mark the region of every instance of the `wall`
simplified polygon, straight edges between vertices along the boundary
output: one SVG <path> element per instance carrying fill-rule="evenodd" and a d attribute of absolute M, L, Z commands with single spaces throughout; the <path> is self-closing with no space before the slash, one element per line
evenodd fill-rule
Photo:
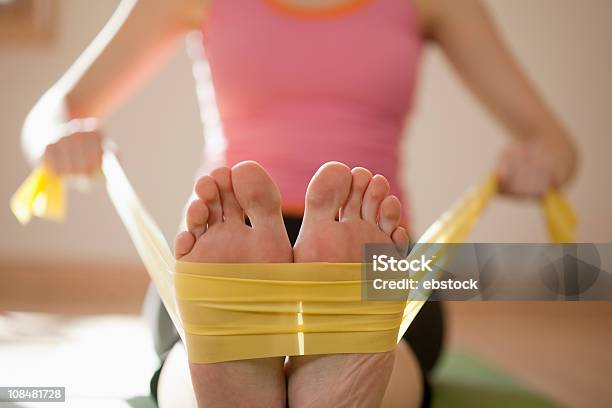
<path fill-rule="evenodd" d="M 583 241 L 612 241 L 612 185 L 609 181 L 612 120 L 612 50 L 608 42 L 612 35 L 609 17 L 612 13 L 612 2 L 604 0 L 577 1 L 573 0 L 488 0 L 488 4 L 512 50 L 544 96 L 578 140 L 582 155 L 582 168 L 567 194 L 580 215 L 579 239 Z M 49 87 L 92 38 L 116 6 L 116 1 L 90 2 L 63 0 L 59 2 L 59 28 L 56 42 L 48 48 L 0 49 L 0 171 L 0 259 L 18 259 L 138 262 L 135 252 L 100 183 L 87 195 L 71 192 L 69 218 L 63 226 L 36 220 L 26 228 L 19 226 L 8 210 L 9 197 L 28 172 L 19 148 L 19 132 L 22 120 L 41 92 Z M 470 184 L 480 179 L 493 164 L 495 156 L 506 140 L 503 130 L 488 116 L 451 71 L 438 50 L 429 49 L 422 67 L 417 110 L 409 128 L 405 150 L 416 232 L 420 232 Z M 201 131 L 189 61 L 182 48 L 155 80 L 105 123 L 106 135 L 119 142 L 124 166 L 142 198 L 170 241 L 173 237 L 181 208 L 192 187 L 192 174 L 198 162 Z M 487 212 L 471 238 L 475 241 L 542 241 L 546 239 L 541 215 L 536 205 L 499 199 Z"/>
<path fill-rule="evenodd" d="M 56 42 L 51 48 L 0 50 L 0 71 L 3 75 L 0 109 L 2 181 L 0 185 L 0 219 L 3 232 L 0 238 L 0 258 L 22 258 L 26 256 L 53 260 L 69 258 L 73 260 L 110 260 L 138 262 L 136 253 L 106 194 L 102 183 L 97 183 L 89 194 L 70 192 L 68 218 L 63 226 L 38 220 L 23 228 L 14 219 L 7 206 L 11 194 L 27 174 L 28 168 L 21 155 L 19 137 L 21 122 L 42 91 L 49 87 L 74 60 L 106 21 L 118 3 L 114 1 L 85 2 L 77 0 L 63 0 L 59 2 L 59 29 Z M 105 134 L 119 144 L 124 167 L 150 211 L 170 239 L 176 230 L 181 209 L 192 188 L 192 174 L 198 163 L 202 134 L 190 63 L 184 49 L 180 49 L 156 79 L 113 115 L 104 126 Z"/>

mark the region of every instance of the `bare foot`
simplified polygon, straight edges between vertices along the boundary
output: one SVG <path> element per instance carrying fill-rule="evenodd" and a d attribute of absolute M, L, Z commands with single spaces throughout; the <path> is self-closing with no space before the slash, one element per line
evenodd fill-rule
<path fill-rule="evenodd" d="M 389 195 L 389 184 L 383 176 L 374 176 L 364 168 L 351 169 L 341 163 L 331 162 L 321 167 L 308 186 L 304 219 L 294 250 L 294 262 L 360 262 L 363 243 L 394 243 L 401 248 L 408 244 L 408 236 L 404 228 L 399 226 L 401 211 L 400 201 L 394 196 Z M 291 357 L 287 369 L 289 377 L 288 391 L 289 405 L 298 407 L 341 406 L 379 406 L 392 373 L 395 356 L 393 351 L 385 353 L 359 354 L 346 354 Z"/>
<path fill-rule="evenodd" d="M 254 162 L 242 162 L 230 169 L 225 167 L 217 169 L 208 176 L 201 177 L 194 188 L 198 198 L 190 204 L 186 218 L 188 230 L 177 235 L 175 245 L 175 255 L 178 260 L 207 263 L 224 263 L 292 262 L 292 251 L 282 219 L 279 189 L 262 167 Z M 255 405 L 265 407 L 286 407 L 286 382 L 283 370 L 284 357 L 279 357 L 208 364 L 190 364 L 191 376 L 199 406 L 213 406 L 250 407 Z M 245 213 L 249 219 L 252 226 L 245 225 Z"/>

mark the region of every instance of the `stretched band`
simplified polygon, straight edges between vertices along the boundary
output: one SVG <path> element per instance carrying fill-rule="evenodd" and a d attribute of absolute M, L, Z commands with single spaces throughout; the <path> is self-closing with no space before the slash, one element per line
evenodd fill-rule
<path fill-rule="evenodd" d="M 221 361 L 278 356 L 341 353 L 389 352 L 396 344 L 397 335 L 406 302 L 372 302 L 362 301 L 361 263 L 315 263 L 217 264 L 176 262 L 175 287 L 178 305 L 185 332 L 190 362 L 209 363 Z"/>
<path fill-rule="evenodd" d="M 102 165 L 108 193 L 132 240 L 174 324 L 187 346 L 190 361 L 204 363 L 275 356 L 348 353 L 371 353 L 391 350 L 402 337 L 424 302 L 410 297 L 404 302 L 368 302 L 361 299 L 361 265 L 336 263 L 276 264 L 215 264 L 176 262 L 162 233 L 140 202 L 114 154 L 106 150 Z M 497 189 L 496 178 L 491 176 L 478 186 L 470 190 L 452 207 L 428 228 L 408 257 L 416 259 L 422 255 L 444 257 L 445 243 L 462 242 Z M 58 220 L 63 217 L 65 206 L 63 182 L 42 166 L 32 173 L 11 199 L 11 208 L 20 222 L 27 223 L 33 215 Z M 544 198 L 543 203 L 552 242 L 573 242 L 576 219 L 571 209 L 558 192 L 551 191 Z M 430 278 L 424 274 L 414 279 Z"/>

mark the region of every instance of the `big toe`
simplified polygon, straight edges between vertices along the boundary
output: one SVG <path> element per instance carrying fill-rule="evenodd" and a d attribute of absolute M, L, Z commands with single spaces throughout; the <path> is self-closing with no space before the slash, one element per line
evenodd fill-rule
<path fill-rule="evenodd" d="M 196 239 L 192 233 L 188 231 L 183 231 L 176 236 L 175 243 L 175 258 L 180 259 L 191 251 L 196 241 Z"/>
<path fill-rule="evenodd" d="M 238 202 L 248 217 L 253 228 L 257 228 L 261 226 L 271 226 L 283 228 L 280 194 L 277 186 L 261 165 L 253 161 L 246 161 L 236 164 L 231 170 L 231 177 L 235 196 Z"/>
<path fill-rule="evenodd" d="M 211 172 L 211 176 L 216 182 L 220 194 L 222 211 L 223 211 L 223 219 L 226 221 L 233 220 L 237 220 L 244 223 L 244 216 L 243 211 L 238 202 L 235 196 L 232 184 L 231 175 L 231 169 L 224 167 L 220 167 Z"/>
<path fill-rule="evenodd" d="M 338 215 L 340 209 L 346 201 L 350 192 L 352 177 L 350 168 L 344 164 L 337 162 L 328 162 L 321 167 L 313 177 L 308 186 L 306 194 L 304 218 L 310 220 L 334 220 Z"/>

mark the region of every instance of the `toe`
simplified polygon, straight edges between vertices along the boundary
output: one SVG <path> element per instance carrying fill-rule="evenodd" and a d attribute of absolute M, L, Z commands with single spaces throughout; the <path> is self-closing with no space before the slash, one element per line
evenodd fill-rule
<path fill-rule="evenodd" d="M 237 220 L 243 222 L 244 220 L 244 214 L 242 209 L 235 196 L 233 189 L 231 177 L 231 170 L 227 167 L 222 167 L 215 170 L 211 173 L 211 177 L 215 180 L 220 193 L 223 215 L 224 220 Z"/>
<path fill-rule="evenodd" d="M 196 239 L 192 233 L 188 231 L 183 231 L 176 237 L 175 244 L 175 256 L 178 260 L 183 256 L 189 253 L 193 247 L 196 241 Z"/>
<path fill-rule="evenodd" d="M 186 218 L 187 230 L 193 234 L 196 240 L 205 232 L 209 216 L 209 212 L 208 208 L 202 199 L 197 199 L 192 201 L 187 211 Z"/>
<path fill-rule="evenodd" d="M 209 176 L 203 176 L 196 182 L 195 191 L 198 197 L 205 203 L 208 208 L 209 215 L 208 216 L 208 225 L 211 226 L 222 221 L 223 214 L 219 190 L 215 180 Z"/>
<path fill-rule="evenodd" d="M 270 225 L 280 228 L 284 231 L 280 201 L 280 194 L 277 186 L 265 170 L 257 163 L 253 161 L 246 161 L 235 165 L 231 170 L 231 176 L 234 192 L 237 200 L 240 206 L 248 216 L 252 227 L 256 229 L 261 226 Z"/>
<path fill-rule="evenodd" d="M 352 178 L 352 182 L 348 199 L 341 211 L 342 212 L 341 219 L 346 220 L 361 218 L 361 209 L 363 197 L 367 187 L 372 177 L 371 171 L 361 167 L 357 167 L 351 170 Z"/>
<path fill-rule="evenodd" d="M 380 206 L 379 223 L 380 229 L 384 232 L 390 236 L 393 232 L 399 225 L 401 213 L 401 205 L 399 199 L 395 196 L 389 194 L 382 202 Z"/>
<path fill-rule="evenodd" d="M 402 256 L 407 256 L 409 244 L 410 244 L 409 239 L 408 233 L 404 227 L 397 227 L 391 235 L 392 240 L 398 250 Z"/>
<path fill-rule="evenodd" d="M 305 213 L 304 218 L 312 220 L 334 220 L 338 214 L 341 207 L 346 201 L 348 197 L 352 180 L 350 168 L 343 164 L 338 162 L 330 162 L 323 165 L 316 173 L 313 177 L 308 186 L 306 194 Z"/>
<path fill-rule="evenodd" d="M 381 175 L 375 175 L 371 180 L 365 192 L 361 212 L 362 219 L 372 223 L 377 223 L 377 217 L 380 206 L 383 200 L 387 195 L 390 189 L 388 181 Z"/>

